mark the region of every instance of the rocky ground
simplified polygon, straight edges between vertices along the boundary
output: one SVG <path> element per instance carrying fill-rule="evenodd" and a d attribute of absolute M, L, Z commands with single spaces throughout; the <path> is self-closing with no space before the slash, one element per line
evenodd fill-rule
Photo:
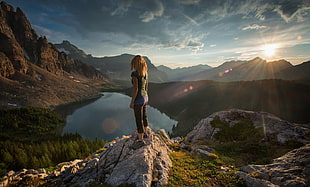
<path fill-rule="evenodd" d="M 241 171 L 237 174 L 244 179 L 247 185 L 252 187 L 275 186 L 292 186 L 305 187 L 310 185 L 310 124 L 295 124 L 281 119 L 269 113 L 263 112 L 246 111 L 237 109 L 217 112 L 204 119 L 203 118 L 187 136 L 187 143 L 193 144 L 204 138 L 217 141 L 215 135 L 220 129 L 212 126 L 212 122 L 217 116 L 220 120 L 225 122 L 232 126 L 245 119 L 250 119 L 256 128 L 262 128 L 264 132 L 263 142 L 277 144 L 284 144 L 290 141 L 298 142 L 305 145 L 305 146 L 295 149 L 284 155 L 274 160 L 269 164 L 265 165 L 250 165 L 241 167 Z"/>
<path fill-rule="evenodd" d="M 263 165 L 250 165 L 242 167 L 240 172 L 238 172 L 238 175 L 245 180 L 248 186 L 259 187 L 271 186 L 300 187 L 306 187 L 310 185 L 310 144 L 297 149 L 293 150 L 279 158 L 273 160 L 271 164 Z"/>
<path fill-rule="evenodd" d="M 211 125 L 211 121 L 218 117 L 222 121 L 229 123 L 229 126 L 232 126 L 237 123 L 244 119 L 250 120 L 256 128 L 263 128 L 265 141 L 275 141 L 279 143 L 284 143 L 290 140 L 293 140 L 305 144 L 310 142 L 310 125 L 306 124 L 301 124 L 291 123 L 287 121 L 283 120 L 276 116 L 272 114 L 265 112 L 260 112 L 248 111 L 237 109 L 232 109 L 230 110 L 222 111 L 214 113 L 206 118 L 201 120 L 194 128 L 191 132 L 187 134 L 187 142 L 196 142 L 200 139 L 206 138 L 209 139 L 214 139 L 214 135 L 219 131 L 219 129 Z"/>
<path fill-rule="evenodd" d="M 279 143 L 293 139 L 305 145 L 295 149 L 280 157 L 273 160 L 270 164 L 260 165 L 252 165 L 242 166 L 237 173 L 245 182 L 249 186 L 296 186 L 305 187 L 310 185 L 310 159 L 309 126 L 293 124 L 267 113 L 237 110 L 228 110 L 215 113 L 199 123 L 192 132 L 187 135 L 187 141 L 181 142 L 182 138 L 178 138 L 170 139 L 166 132 L 162 130 L 155 132 L 149 129 L 147 133 L 148 137 L 145 139 L 146 145 L 137 149 L 133 149 L 133 145 L 137 138 L 136 132 L 129 136 L 124 136 L 121 138 L 117 138 L 104 146 L 102 150 L 83 160 L 76 160 L 69 162 L 58 164 L 53 171 L 26 169 L 16 172 L 10 170 L 0 183 L 0 186 L 17 185 L 21 185 L 47 184 L 50 186 L 72 186 L 70 185 L 82 186 L 108 184 L 115 186 L 123 184 L 132 184 L 139 187 L 160 186 L 168 183 L 169 177 L 169 171 L 172 166 L 172 162 L 168 155 L 173 151 L 168 145 L 178 146 L 185 150 L 209 156 L 215 151 L 207 145 L 199 144 L 199 139 L 196 137 L 204 138 L 208 137 L 212 139 L 212 133 L 219 131 L 210 124 L 211 120 L 217 116 L 231 125 L 236 124 L 239 119 L 250 118 L 257 127 L 264 122 L 268 138 L 270 133 L 277 139 Z"/>
<path fill-rule="evenodd" d="M 58 165 L 59 169 L 49 172 L 43 169 L 35 170 L 28 170 L 24 169 L 18 172 L 10 171 L 0 184 L 0 186 L 15 185 L 20 185 L 27 184 L 27 181 L 32 180 L 39 180 L 52 186 L 66 186 L 70 185 L 85 186 L 92 184 L 96 184 L 107 183 L 116 186 L 122 184 L 132 184 L 143 187 L 154 186 L 161 186 L 168 182 L 168 173 L 172 163 L 169 157 L 170 150 L 166 143 L 172 142 L 165 131 L 154 132 L 150 130 L 148 132 L 148 136 L 145 140 L 146 145 L 138 149 L 133 149 L 132 146 L 138 136 L 135 132 L 132 136 L 124 136 L 121 138 L 117 138 L 113 141 L 105 145 L 105 149 L 103 152 L 94 154 L 90 157 L 84 160 L 76 160 Z"/>

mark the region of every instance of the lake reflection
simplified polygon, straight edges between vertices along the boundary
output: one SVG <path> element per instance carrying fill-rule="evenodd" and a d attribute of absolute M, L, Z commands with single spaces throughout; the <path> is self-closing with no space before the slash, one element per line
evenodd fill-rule
<path fill-rule="evenodd" d="M 123 135 L 131 135 L 136 128 L 133 110 L 129 108 L 131 98 L 123 94 L 106 92 L 103 96 L 94 102 L 78 109 L 71 115 L 66 116 L 67 123 L 63 130 L 63 134 L 66 133 L 77 133 L 86 138 L 94 139 L 97 138 L 107 140 L 112 140 L 116 137 L 120 137 Z M 156 109 L 148 105 L 147 110 L 149 125 L 153 130 L 164 129 L 168 132 L 171 132 L 172 128 L 177 122 L 171 119 L 166 115 L 162 113 Z"/>

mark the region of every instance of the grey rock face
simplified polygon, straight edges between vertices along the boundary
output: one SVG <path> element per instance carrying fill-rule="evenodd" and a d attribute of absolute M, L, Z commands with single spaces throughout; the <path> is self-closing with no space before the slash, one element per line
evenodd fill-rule
<path fill-rule="evenodd" d="M 145 140 L 146 145 L 138 149 L 134 150 L 132 146 L 136 140 L 137 134 L 135 133 L 131 136 L 125 136 L 121 138 L 117 138 L 111 143 L 106 145 L 107 149 L 99 155 L 94 155 L 90 161 L 82 161 L 70 166 L 62 172 L 56 180 L 62 180 L 63 185 L 68 184 L 77 184 L 83 186 L 87 186 L 91 181 L 104 182 L 112 185 L 129 184 L 135 184 L 136 186 L 147 187 L 152 185 L 160 186 L 168 182 L 168 174 L 169 168 L 173 165 L 168 155 L 170 150 L 165 143 L 165 141 L 169 141 L 165 135 L 161 135 L 149 130 L 148 132 L 149 136 Z"/>
<path fill-rule="evenodd" d="M 162 134 L 160 135 L 155 133 L 151 131 L 148 131 L 149 135 L 145 141 L 146 145 L 136 150 L 131 148 L 135 140 L 134 136 L 131 138 L 121 140 L 110 147 L 101 155 L 99 162 L 99 167 L 98 175 L 102 178 L 108 183 L 113 185 L 117 185 L 126 183 L 130 184 L 133 183 L 137 186 L 151 186 L 152 183 L 156 184 L 159 186 L 168 182 L 168 174 L 169 168 L 173 165 L 168 155 L 170 153 L 170 149 L 167 146 L 164 141 L 168 140 L 166 136 Z"/>
<path fill-rule="evenodd" d="M 245 180 L 248 186 L 282 186 L 286 187 L 291 186 L 305 187 L 310 186 L 310 143 L 302 147 L 291 151 L 281 157 L 273 160 L 271 164 L 263 165 L 250 165 L 242 167 L 242 171 L 239 172 L 238 175 Z"/>
<path fill-rule="evenodd" d="M 230 126 L 231 126 L 237 123 L 243 118 L 250 119 L 253 123 L 256 128 L 263 127 L 265 134 L 269 136 L 273 136 L 276 141 L 280 143 L 284 143 L 289 140 L 294 140 L 301 143 L 306 144 L 304 143 L 310 142 L 310 126 L 292 123 L 281 119 L 269 113 L 265 112 L 260 112 L 248 111 L 237 109 L 228 110 L 217 112 L 204 119 L 201 120 L 187 136 L 187 141 L 191 142 L 195 142 L 200 139 L 205 138 L 212 139 L 214 134 L 220 129 L 213 127 L 210 123 L 215 117 L 219 117 L 221 121 L 228 122 Z"/>

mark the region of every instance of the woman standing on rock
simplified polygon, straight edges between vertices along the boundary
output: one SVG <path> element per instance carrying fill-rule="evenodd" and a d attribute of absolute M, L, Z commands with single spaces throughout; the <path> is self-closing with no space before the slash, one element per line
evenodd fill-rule
<path fill-rule="evenodd" d="M 148 102 L 148 77 L 147 70 L 148 70 L 146 61 L 145 60 L 142 56 L 138 55 L 132 59 L 131 64 L 131 70 L 133 71 L 131 74 L 133 88 L 132 93 L 132 97 L 130 105 L 130 108 L 134 109 L 134 112 L 136 123 L 138 134 L 138 141 L 134 143 L 133 148 L 136 149 L 145 145 L 145 143 L 143 139 L 146 135 L 146 130 L 148 126 L 148 121 L 147 116 L 146 105 Z"/>

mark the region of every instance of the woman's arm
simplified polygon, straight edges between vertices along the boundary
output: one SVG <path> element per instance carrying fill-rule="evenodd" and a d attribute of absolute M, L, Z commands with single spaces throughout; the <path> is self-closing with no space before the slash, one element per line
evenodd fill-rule
<path fill-rule="evenodd" d="M 133 108 L 134 106 L 134 102 L 138 92 L 138 81 L 137 77 L 132 76 L 132 80 L 133 84 L 132 95 L 131 93 L 132 97 L 130 105 L 130 108 Z"/>

